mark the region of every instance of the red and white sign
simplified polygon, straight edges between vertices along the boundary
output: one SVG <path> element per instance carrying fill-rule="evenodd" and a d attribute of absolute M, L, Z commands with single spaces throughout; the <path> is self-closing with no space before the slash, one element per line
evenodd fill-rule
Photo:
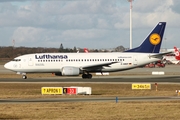
<path fill-rule="evenodd" d="M 77 92 L 76 88 L 67 88 L 67 94 L 77 94 Z"/>

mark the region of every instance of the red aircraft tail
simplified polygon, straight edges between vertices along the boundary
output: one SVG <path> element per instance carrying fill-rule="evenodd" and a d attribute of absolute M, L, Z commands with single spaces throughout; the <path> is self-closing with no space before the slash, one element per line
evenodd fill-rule
<path fill-rule="evenodd" d="M 178 60 L 180 60 L 180 54 L 179 50 L 175 47 L 174 48 L 175 54 L 175 58 Z"/>
<path fill-rule="evenodd" d="M 87 53 L 89 52 L 87 48 L 84 48 L 84 52 Z"/>

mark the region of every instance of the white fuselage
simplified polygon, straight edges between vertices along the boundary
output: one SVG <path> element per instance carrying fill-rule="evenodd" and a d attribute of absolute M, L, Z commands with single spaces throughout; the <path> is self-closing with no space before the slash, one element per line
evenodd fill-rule
<path fill-rule="evenodd" d="M 44 53 L 30 54 L 24 55 L 17 57 L 12 61 L 6 63 L 4 67 L 13 71 L 24 73 L 33 73 L 40 72 L 38 73 L 44 72 L 48 73 L 57 72 L 61 72 L 62 68 L 67 66 L 72 67 L 76 67 L 82 70 L 87 67 L 92 67 L 91 69 L 87 69 L 87 71 L 92 72 L 100 72 L 98 71 L 105 72 L 109 72 L 120 71 L 135 68 L 139 66 L 141 66 L 151 62 L 154 62 L 161 59 L 158 58 L 150 57 L 149 56 L 154 54 L 146 53 L 129 53 L 125 52 L 127 53 Z M 107 63 L 113 63 L 106 66 L 107 65 L 101 65 Z"/>

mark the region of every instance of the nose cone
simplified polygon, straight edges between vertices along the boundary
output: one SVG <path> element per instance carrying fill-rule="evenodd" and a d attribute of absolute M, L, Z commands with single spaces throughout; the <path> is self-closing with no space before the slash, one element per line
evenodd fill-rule
<path fill-rule="evenodd" d="M 6 69 L 10 69 L 11 67 L 9 62 L 4 65 L 4 66 Z"/>

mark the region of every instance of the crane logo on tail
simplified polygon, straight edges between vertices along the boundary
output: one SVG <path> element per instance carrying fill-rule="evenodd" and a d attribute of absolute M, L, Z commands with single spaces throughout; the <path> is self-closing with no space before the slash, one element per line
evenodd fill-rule
<path fill-rule="evenodd" d="M 149 39 L 151 44 L 156 45 L 158 45 L 160 43 L 161 39 L 160 35 L 156 33 L 154 33 L 150 35 Z"/>

